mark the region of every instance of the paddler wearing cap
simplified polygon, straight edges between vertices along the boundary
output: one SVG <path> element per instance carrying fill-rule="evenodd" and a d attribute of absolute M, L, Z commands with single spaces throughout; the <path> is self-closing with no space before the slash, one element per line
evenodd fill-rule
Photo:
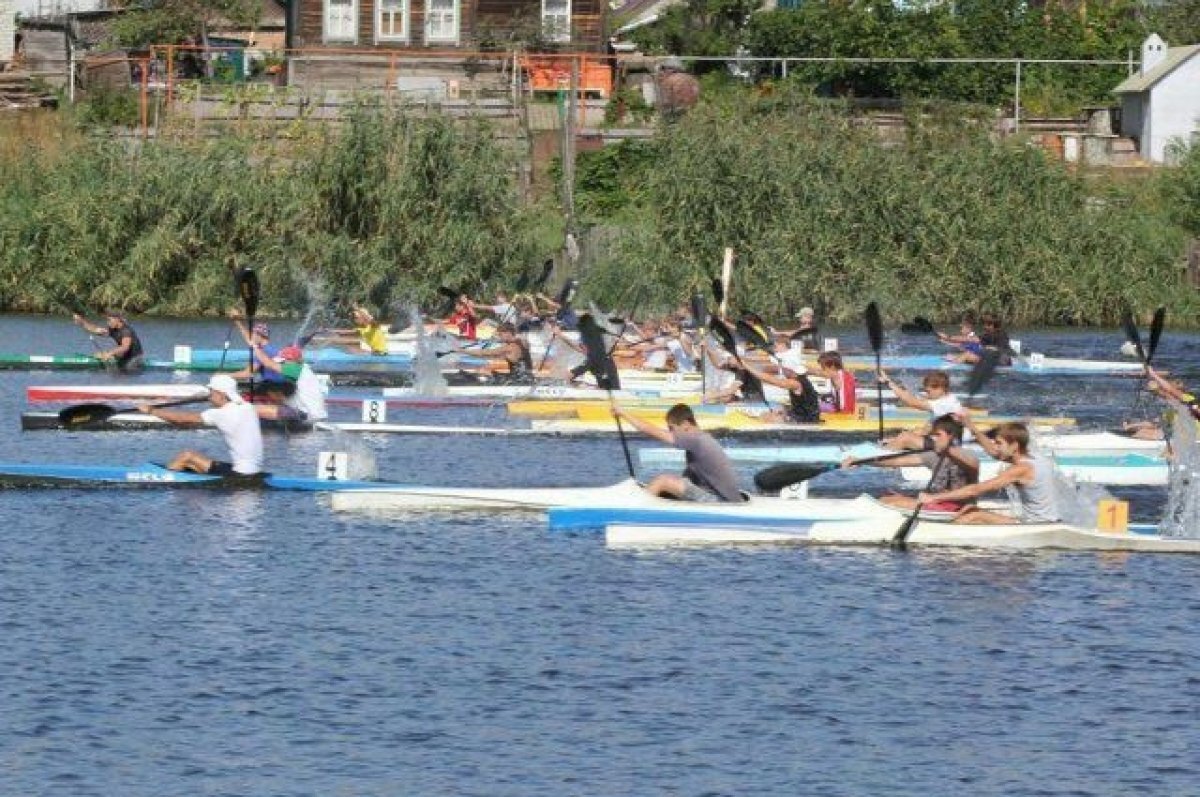
<path fill-rule="evenodd" d="M 95 353 L 96 359 L 115 363 L 118 369 L 125 372 L 141 370 L 143 363 L 143 347 L 137 334 L 128 323 L 122 310 L 111 308 L 105 311 L 106 325 L 102 326 L 92 324 L 78 312 L 72 316 L 73 321 L 91 335 L 110 337 L 116 344 L 114 348 Z"/>
<path fill-rule="evenodd" d="M 266 384 L 268 390 L 272 387 L 282 387 L 286 381 L 281 371 L 275 367 L 281 349 L 270 342 L 270 327 L 264 322 L 256 322 L 249 331 L 242 321 L 238 312 L 234 311 L 230 315 L 252 354 L 254 359 L 244 368 L 231 374 L 236 379 L 252 379 L 257 376 Z"/>
<path fill-rule="evenodd" d="M 198 412 L 167 409 L 148 404 L 139 405 L 139 411 L 177 425 L 202 425 L 216 428 L 221 434 L 228 449 L 228 461 L 212 459 L 196 451 L 186 450 L 177 455 L 166 467 L 172 470 L 219 476 L 256 476 L 263 471 L 263 445 L 259 417 L 252 405 L 243 400 L 233 377 L 223 374 L 213 375 L 207 384 L 211 408 Z"/>
<path fill-rule="evenodd" d="M 785 348 L 778 341 L 776 345 L 778 366 L 778 373 L 773 373 L 765 369 L 760 369 L 748 362 L 743 362 L 746 371 L 763 382 L 788 390 L 789 401 L 781 410 L 773 411 L 763 417 L 768 422 L 816 423 L 820 422 L 820 398 L 815 388 L 807 377 L 807 371 L 801 350 Z"/>
<path fill-rule="evenodd" d="M 819 329 L 815 321 L 815 313 L 812 307 L 803 307 L 794 317 L 798 323 L 797 327 L 793 329 L 779 332 L 778 334 L 788 338 L 791 345 L 799 347 L 803 350 L 819 351 L 821 347 Z"/>
<path fill-rule="evenodd" d="M 328 416 L 325 399 L 325 390 L 317 376 L 303 360 L 303 352 L 298 346 L 292 345 L 280 349 L 277 356 L 261 364 L 263 375 L 274 374 L 284 381 L 290 389 L 285 392 L 286 397 L 282 404 L 254 404 L 260 418 L 271 420 L 294 420 L 310 422 L 325 420 Z"/>

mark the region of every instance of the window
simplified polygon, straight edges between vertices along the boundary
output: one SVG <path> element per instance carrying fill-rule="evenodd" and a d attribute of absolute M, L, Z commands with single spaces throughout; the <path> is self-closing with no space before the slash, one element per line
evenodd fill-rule
<path fill-rule="evenodd" d="M 408 0 L 377 0 L 376 17 L 376 41 L 392 41 L 397 40 L 404 41 L 408 39 Z"/>
<path fill-rule="evenodd" d="M 357 0 L 324 0 L 325 4 L 324 27 L 324 41 L 329 42 L 357 42 L 357 17 L 358 13 Z"/>
<path fill-rule="evenodd" d="M 569 42 L 571 38 L 571 0 L 542 0 L 542 32 L 547 40 L 555 42 Z"/>
<path fill-rule="evenodd" d="M 428 0 L 426 19 L 425 37 L 427 42 L 453 43 L 457 44 L 459 31 L 458 14 L 458 0 Z"/>

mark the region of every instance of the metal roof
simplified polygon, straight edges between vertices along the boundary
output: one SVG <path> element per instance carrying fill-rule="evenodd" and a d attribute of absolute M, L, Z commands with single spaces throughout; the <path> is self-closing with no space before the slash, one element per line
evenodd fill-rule
<path fill-rule="evenodd" d="M 1148 72 L 1136 74 L 1128 78 L 1113 89 L 1113 93 L 1138 93 L 1148 90 L 1168 74 L 1200 52 L 1200 44 L 1168 48 L 1165 59 Z"/>

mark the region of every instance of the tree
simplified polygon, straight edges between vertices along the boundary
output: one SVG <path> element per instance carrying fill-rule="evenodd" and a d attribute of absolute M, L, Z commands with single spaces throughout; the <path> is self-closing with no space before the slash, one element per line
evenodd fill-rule
<path fill-rule="evenodd" d="M 154 44 L 173 44 L 195 42 L 207 45 L 209 32 L 215 27 L 253 28 L 258 23 L 261 13 L 261 0 L 109 0 L 109 7 L 125 12 L 117 17 L 112 26 L 113 36 L 119 45 L 130 48 L 143 47 Z"/>

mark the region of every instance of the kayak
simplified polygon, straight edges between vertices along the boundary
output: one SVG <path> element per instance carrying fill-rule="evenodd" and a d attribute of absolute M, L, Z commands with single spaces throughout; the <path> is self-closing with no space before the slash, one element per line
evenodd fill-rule
<path fill-rule="evenodd" d="M 1078 482 L 1116 486 L 1165 486 L 1168 482 L 1169 469 L 1167 463 L 1161 458 L 1137 454 L 1126 454 L 1119 456 L 1056 455 L 1053 460 L 1061 472 Z M 926 484 L 932 475 L 929 469 L 924 467 L 907 467 L 899 469 L 905 481 Z M 985 480 L 992 478 L 1004 469 L 1003 463 L 992 461 L 981 462 L 979 478 Z"/>
<path fill-rule="evenodd" d="M 176 430 L 181 428 L 160 418 L 130 410 L 126 412 L 121 412 L 91 423 L 80 421 L 75 425 L 68 427 L 63 425 L 59 413 L 50 411 L 33 411 L 21 413 L 21 429 L 27 431 L 66 430 L 78 432 L 111 431 Z M 264 431 L 278 431 L 294 433 L 311 431 L 315 425 L 309 422 L 296 420 L 264 420 L 260 422 Z"/>
<path fill-rule="evenodd" d="M 1102 456 L 1118 457 L 1132 453 L 1158 458 L 1165 453 L 1165 442 L 1161 440 L 1143 440 L 1109 432 L 1086 432 L 1078 433 L 1039 435 L 1035 444 L 1038 450 L 1057 455 Z M 839 463 L 847 457 L 859 459 L 882 455 L 891 452 L 874 442 L 851 445 L 732 446 L 725 447 L 726 454 L 735 461 L 762 464 L 787 462 L 825 464 Z M 639 448 L 638 456 L 641 463 L 650 466 L 665 466 L 682 465 L 685 455 L 678 448 Z"/>
<path fill-rule="evenodd" d="M 672 512 L 673 522 L 694 522 L 694 518 L 709 519 L 716 517 L 737 522 L 739 518 L 748 518 L 759 524 L 795 524 L 798 519 L 843 519 L 860 517 L 863 512 L 879 512 L 873 499 L 867 499 L 750 497 L 747 502 L 720 504 L 697 503 L 665 499 L 653 496 L 631 479 L 612 485 L 599 487 L 517 488 L 456 488 L 425 486 L 388 487 L 342 490 L 331 498 L 331 507 L 336 511 L 550 511 L 550 528 L 602 528 L 606 522 L 579 522 L 578 518 L 602 508 L 607 513 L 620 512 L 622 517 L 663 517 Z M 558 512 L 580 512 L 565 521 Z"/>
<path fill-rule="evenodd" d="M 0 485 L 7 487 L 103 487 L 120 486 L 143 487 L 238 487 L 310 492 L 358 489 L 386 484 L 372 481 L 334 479 L 266 474 L 260 479 L 241 479 L 227 480 L 218 476 L 173 471 L 154 463 L 127 466 L 0 463 Z"/>
<path fill-rule="evenodd" d="M 356 511 L 419 510 L 432 511 L 455 510 L 480 511 L 543 511 L 554 506 L 586 505 L 598 502 L 636 502 L 645 492 L 635 481 L 627 480 L 616 484 L 602 487 L 465 488 L 426 486 L 414 486 L 360 489 L 347 491 L 330 505 L 334 511 Z"/>
<path fill-rule="evenodd" d="M 79 354 L 63 355 L 25 355 L 6 353 L 0 353 L 0 369 L 30 369 L 81 370 L 103 370 L 112 366 L 112 364 L 99 360 L 92 356 Z"/>
<path fill-rule="evenodd" d="M 703 416 L 716 422 L 720 419 L 732 420 L 735 424 L 746 423 L 750 419 L 758 421 L 760 417 L 779 406 L 752 402 L 735 402 L 731 403 L 704 403 L 689 405 L 697 419 Z M 573 412 L 582 421 L 603 421 L 612 419 L 611 408 L 608 403 L 578 402 L 518 402 L 519 408 L 541 409 L 538 404 L 561 413 Z M 883 413 L 885 420 L 902 421 L 909 425 L 919 425 L 929 420 L 930 416 L 928 411 L 884 404 Z M 877 407 L 861 405 L 856 414 L 836 413 L 823 414 L 823 423 L 834 425 L 854 421 L 867 421 L 877 426 L 879 414 Z M 673 405 L 657 402 L 622 405 L 625 410 L 649 421 L 662 423 L 664 414 Z M 988 416 L 986 410 L 976 410 L 972 414 L 977 418 Z M 510 414 L 520 414 L 511 403 L 509 409 Z"/>
<path fill-rule="evenodd" d="M 1049 357 L 1035 353 L 1015 358 L 1010 366 L 1001 366 L 1000 370 L 1013 373 L 1054 376 L 1077 375 L 1122 375 L 1139 376 L 1145 371 L 1141 362 L 1102 361 L 1082 359 Z M 973 364 L 957 363 L 947 360 L 943 355 L 905 355 L 883 356 L 882 367 L 900 370 L 935 370 L 968 371 L 974 368 Z M 853 355 L 843 357 L 844 366 L 851 370 L 873 370 L 877 367 L 873 356 Z M 815 367 L 816 356 L 809 358 L 810 367 Z"/>
<path fill-rule="evenodd" d="M 170 383 L 168 384 L 120 384 L 98 385 L 47 385 L 27 386 L 26 391 L 26 399 L 30 402 L 47 402 L 125 400 L 131 401 L 146 400 L 180 400 L 193 397 L 202 399 L 207 397 L 209 392 L 205 385 L 192 383 Z"/>
<path fill-rule="evenodd" d="M 1051 549 L 1085 551 L 1119 551 L 1200 554 L 1200 539 L 1166 537 L 1153 533 L 1153 527 L 1132 527 L 1126 532 L 1110 532 L 1058 523 L 1044 524 L 979 525 L 955 524 L 942 520 L 922 518 L 916 524 L 907 539 L 907 544 L 922 547 L 949 547 L 1018 550 Z M 606 546 L 614 548 L 751 544 L 797 544 L 851 546 L 887 546 L 907 513 L 891 510 L 891 516 L 847 521 L 818 522 L 789 528 L 752 527 L 732 525 L 691 526 L 617 523 L 606 525 Z"/>
<path fill-rule="evenodd" d="M 876 419 L 858 419 L 854 417 L 826 416 L 820 423 L 808 424 L 769 422 L 743 412 L 719 416 L 697 415 L 696 419 L 700 428 L 713 433 L 738 432 L 778 433 L 815 432 L 838 433 L 876 433 L 880 422 Z M 549 433 L 594 433 L 617 432 L 611 414 L 607 420 L 597 419 L 533 420 L 530 428 Z M 1020 419 L 1036 430 L 1075 425 L 1073 417 Z M 886 430 L 916 429 L 927 422 L 927 414 L 921 418 L 883 418 L 883 425 Z M 1000 417 L 981 418 L 978 426 L 985 429 L 1011 419 Z M 664 421 L 660 413 L 646 418 L 660 424 Z"/>
<path fill-rule="evenodd" d="M 623 501 L 604 499 L 549 507 L 547 515 L 549 528 L 554 531 L 575 531 L 587 529 L 602 529 L 610 524 L 653 524 L 793 529 L 801 525 L 821 520 L 877 519 L 881 523 L 891 518 L 892 510 L 869 496 L 863 495 L 856 498 L 796 498 L 753 496 L 746 501 L 733 503 L 706 503 L 656 498 L 643 491 L 637 500 Z"/>

